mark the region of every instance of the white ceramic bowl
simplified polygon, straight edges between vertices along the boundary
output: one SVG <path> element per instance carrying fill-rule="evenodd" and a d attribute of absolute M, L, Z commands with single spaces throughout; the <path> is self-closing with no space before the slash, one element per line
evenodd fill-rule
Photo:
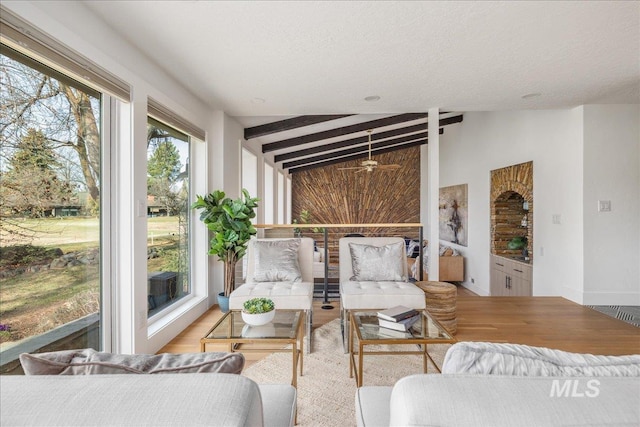
<path fill-rule="evenodd" d="M 264 325 L 270 322 L 274 319 L 275 314 L 275 310 L 266 313 L 249 314 L 242 311 L 242 318 L 245 323 L 254 326 L 259 326 Z"/>

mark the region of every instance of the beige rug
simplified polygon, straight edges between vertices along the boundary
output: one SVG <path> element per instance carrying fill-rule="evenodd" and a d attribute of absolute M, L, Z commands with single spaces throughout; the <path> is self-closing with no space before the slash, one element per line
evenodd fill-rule
<path fill-rule="evenodd" d="M 339 319 L 336 319 L 314 331 L 313 353 L 304 355 L 304 367 L 303 376 L 298 378 L 298 425 L 303 427 L 318 426 L 326 426 L 330 427 L 356 425 L 354 403 L 356 387 L 355 378 L 349 378 L 349 361 L 348 354 L 344 354 L 342 346 Z M 364 358 L 364 385 L 392 385 L 399 379 L 408 375 L 422 373 L 422 357 L 417 355 L 375 356 L 371 355 Z M 242 374 L 259 383 L 291 383 L 291 353 L 274 353 L 246 369 Z M 429 345 L 429 353 L 440 367 L 449 344 L 440 345 Z M 437 373 L 429 361 L 428 369 L 429 373 Z"/>

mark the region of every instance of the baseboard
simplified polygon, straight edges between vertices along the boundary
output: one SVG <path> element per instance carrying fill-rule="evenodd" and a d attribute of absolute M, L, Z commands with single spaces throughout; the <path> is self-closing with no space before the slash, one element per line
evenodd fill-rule
<path fill-rule="evenodd" d="M 469 282 L 464 282 L 460 283 L 460 285 L 465 288 L 475 293 L 480 296 L 488 296 L 491 294 L 486 290 L 481 288 L 476 285 Z"/>
<path fill-rule="evenodd" d="M 640 306 L 640 292 L 584 292 L 582 304 L 585 305 L 596 305 L 619 306 Z"/>

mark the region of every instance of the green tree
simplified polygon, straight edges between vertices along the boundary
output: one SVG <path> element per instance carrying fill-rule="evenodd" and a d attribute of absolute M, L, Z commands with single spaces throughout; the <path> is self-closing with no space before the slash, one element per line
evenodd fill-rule
<path fill-rule="evenodd" d="M 0 189 L 3 202 L 3 208 L 32 217 L 42 217 L 49 210 L 56 206 L 68 204 L 72 196 L 72 189 L 68 182 L 59 179 L 56 170 L 60 165 L 56 158 L 52 142 L 47 139 L 43 132 L 31 128 L 19 142 L 13 156 L 10 158 L 8 170 L 2 174 Z"/>
<path fill-rule="evenodd" d="M 173 183 L 179 175 L 181 166 L 180 159 L 180 155 L 177 149 L 171 140 L 165 140 L 158 143 L 153 149 L 153 151 L 147 162 L 147 172 L 149 177 L 157 179 L 159 178 L 163 178 Z"/>

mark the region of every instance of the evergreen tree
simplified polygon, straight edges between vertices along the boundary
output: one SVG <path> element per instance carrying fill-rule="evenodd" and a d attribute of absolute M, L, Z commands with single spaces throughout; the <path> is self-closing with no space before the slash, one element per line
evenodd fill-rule
<path fill-rule="evenodd" d="M 58 178 L 56 170 L 59 166 L 52 144 L 41 131 L 31 128 L 27 132 L 19 141 L 15 153 L 9 160 L 8 170 L 2 174 L 2 179 L 0 183 L 0 195 L 3 200 L 3 208 L 33 217 L 42 217 L 49 210 L 56 206 L 65 205 L 70 201 L 72 194 L 71 186 Z"/>

